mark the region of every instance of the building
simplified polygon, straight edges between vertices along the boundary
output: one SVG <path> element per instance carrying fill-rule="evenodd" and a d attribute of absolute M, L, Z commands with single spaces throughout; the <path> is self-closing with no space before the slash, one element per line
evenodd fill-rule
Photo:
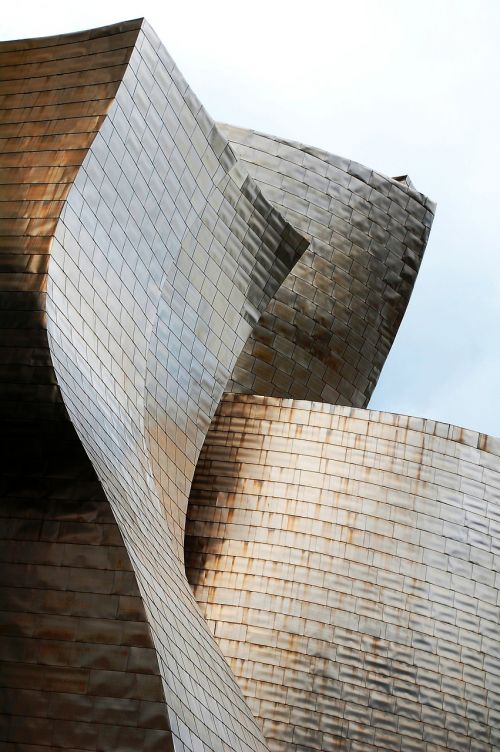
<path fill-rule="evenodd" d="M 79 750 L 371 750 L 500 750 L 498 635 L 500 444 L 490 437 L 433 422 L 365 410 L 407 304 L 431 226 L 434 206 L 405 176 L 390 179 L 360 165 L 301 145 L 212 122 L 148 24 L 139 20 L 87 32 L 0 44 L 1 161 L 1 405 L 4 436 L 2 491 L 2 746 L 6 751 Z"/>

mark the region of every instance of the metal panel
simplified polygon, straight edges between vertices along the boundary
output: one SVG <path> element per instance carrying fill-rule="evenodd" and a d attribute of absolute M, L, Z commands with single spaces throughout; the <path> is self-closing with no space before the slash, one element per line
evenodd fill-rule
<path fill-rule="evenodd" d="M 30 752 L 35 744 L 47 749 L 123 749 L 129 744 L 148 752 L 173 749 L 158 662 L 130 560 L 108 502 L 70 422 L 54 422 L 53 426 L 18 422 L 1 454 L 5 462 L 0 509 L 1 641 L 0 645 L 1 749 L 8 751 Z"/>
<path fill-rule="evenodd" d="M 310 247 L 297 263 L 262 315 L 236 364 L 226 391 L 313 400 L 366 408 L 407 306 L 426 245 L 436 205 L 415 189 L 407 177 L 389 178 L 359 164 L 308 146 L 221 123 L 220 128 L 229 140 L 239 158 L 273 204 L 294 227 L 310 240 Z"/>
<path fill-rule="evenodd" d="M 0 392 L 0 413 L 4 419 L 65 418 L 50 361 L 44 313 L 47 272 L 52 236 L 70 186 L 107 112 L 124 73 L 140 28 L 141 21 L 132 21 L 92 31 L 54 37 L 0 43 L 0 329 L 1 333 Z"/>
<path fill-rule="evenodd" d="M 2 418 L 1 579 L 2 660 L 0 674 L 2 701 L 2 750 L 46 748 L 117 749 L 131 743 L 144 750 L 170 749 L 171 739 L 158 664 L 131 563 L 109 505 L 89 461 L 65 413 L 51 361 L 46 332 L 45 293 L 52 235 L 69 189 L 116 92 L 140 29 L 140 20 L 98 30 L 64 36 L 2 43 L 0 47 L 0 330 L 0 414 Z M 95 83 L 96 77 L 112 65 L 117 79 L 104 85 Z M 71 83 L 64 74 L 71 70 Z"/>
<path fill-rule="evenodd" d="M 197 451 L 235 359 L 260 312 L 308 244 L 263 197 L 184 82 L 152 31 L 140 20 L 83 33 L 1 44 L 0 215 L 2 342 L 1 399 L 5 430 L 7 466 L 2 533 L 7 541 L 16 536 L 16 514 L 29 520 L 27 531 L 42 526 L 41 538 L 21 544 L 8 542 L 4 551 L 5 607 L 18 603 L 7 615 L 3 678 L 8 690 L 3 738 L 8 749 L 38 743 L 47 746 L 93 749 L 126 748 L 157 749 L 171 743 L 166 710 L 172 707 L 173 739 L 177 749 L 263 748 L 262 738 L 224 660 L 216 650 L 189 593 L 182 564 L 183 515 Z M 60 357 L 58 380 L 65 389 L 65 367 L 74 351 L 70 374 L 79 382 L 66 401 L 74 410 L 76 397 L 90 406 L 83 381 L 90 378 L 98 414 L 87 450 L 104 449 L 98 426 L 117 440 L 116 457 L 95 463 L 114 505 L 122 497 L 109 487 L 109 473 L 116 470 L 115 485 L 128 487 L 131 496 L 118 515 L 142 588 L 159 655 L 152 652 L 141 603 L 135 609 L 137 624 L 126 637 L 127 601 L 113 610 L 114 596 L 137 598 L 137 583 L 102 489 L 98 498 L 117 537 L 112 557 L 98 522 L 91 528 L 81 521 L 94 513 L 85 496 L 91 466 L 73 436 L 56 379 L 46 336 L 46 292 L 48 263 L 54 297 L 52 331 Z M 131 424 L 146 424 L 138 461 L 123 460 Z M 89 620 L 76 619 L 72 604 L 80 591 L 89 597 Z M 129 411 L 120 437 L 113 411 L 120 399 Z M 160 596 L 136 552 L 148 549 Z M 13 487 L 30 499 L 29 509 L 14 510 Z M 103 722 L 103 709 L 112 697 L 136 701 L 115 706 Z M 164 698 L 158 678 L 158 658 L 168 702 L 153 711 L 147 708 Z M 150 390 L 140 418 L 134 398 Z M 74 502 L 61 522 L 57 500 Z M 144 516 L 140 524 L 129 515 L 136 503 Z M 32 614 L 25 597 L 31 593 L 40 607 Z M 149 494 L 159 519 L 152 519 L 145 500 Z M 99 401 L 108 390 L 113 404 L 105 410 Z M 23 698 L 28 687 L 35 710 L 27 710 Z M 81 411 L 75 422 L 83 435 Z M 153 553 L 169 550 L 170 559 Z"/>
<path fill-rule="evenodd" d="M 496 439 L 433 421 L 316 403 L 243 395 L 227 395 L 218 409 L 199 460 L 191 492 L 185 541 L 187 574 L 197 600 L 259 723 L 271 750 L 479 750 L 489 752 L 500 749 L 499 705 L 500 701 L 500 528 L 499 524 L 500 444 Z"/>
<path fill-rule="evenodd" d="M 148 25 L 143 24 L 115 99 L 70 188 L 55 231 L 50 259 L 47 309 L 49 338 L 56 375 L 70 416 L 95 467 L 119 525 L 135 571 L 157 651 L 175 749 L 263 750 L 265 743 L 226 662 L 214 642 L 190 592 L 183 565 L 183 536 L 189 489 L 199 450 L 234 363 L 260 314 L 309 243 L 272 206 L 236 159 L 233 151 L 195 97 Z"/>

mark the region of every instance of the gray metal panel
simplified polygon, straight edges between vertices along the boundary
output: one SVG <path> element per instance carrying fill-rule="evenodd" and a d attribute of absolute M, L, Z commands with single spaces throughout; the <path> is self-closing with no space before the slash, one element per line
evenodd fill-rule
<path fill-rule="evenodd" d="M 64 402 L 108 496 L 133 564 L 155 642 L 176 749 L 264 750 L 265 743 L 223 656 L 217 648 L 190 592 L 183 565 L 183 536 L 189 489 L 199 451 L 234 363 L 259 316 L 308 244 L 266 199 L 236 159 L 232 149 L 196 99 L 152 30 L 144 23 L 114 102 L 72 185 L 55 231 L 50 262 L 47 306 L 49 342 Z"/>
<path fill-rule="evenodd" d="M 227 391 L 316 400 L 364 408 L 368 403 L 407 306 L 429 235 L 435 208 L 433 203 L 416 191 L 406 176 L 391 179 L 359 164 L 313 148 L 240 128 L 221 124 L 220 128 L 229 140 L 239 158 L 273 204 L 294 227 L 310 240 L 310 245 L 269 304 L 247 342 L 227 386 Z"/>
<path fill-rule="evenodd" d="M 242 395 L 228 395 L 222 402 L 202 450 L 192 488 L 186 535 L 186 565 L 193 592 L 273 751 L 349 749 L 354 750 L 471 750 L 489 752 L 500 749 L 500 441 L 480 434 L 429 420 L 315 403 Z"/>

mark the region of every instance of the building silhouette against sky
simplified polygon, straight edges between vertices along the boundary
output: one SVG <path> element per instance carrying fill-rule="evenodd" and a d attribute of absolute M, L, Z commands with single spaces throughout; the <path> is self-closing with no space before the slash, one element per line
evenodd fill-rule
<path fill-rule="evenodd" d="M 28 752 L 56 749 L 108 751 L 401 750 L 489 752 L 500 749 L 499 591 L 500 581 L 500 441 L 439 422 L 365 410 L 406 308 L 431 228 L 435 206 L 404 176 L 388 178 L 363 166 L 304 145 L 212 122 L 146 21 L 139 20 L 70 35 L 0 43 L 1 233 L 1 406 L 3 427 L 1 648 L 2 750 Z"/>

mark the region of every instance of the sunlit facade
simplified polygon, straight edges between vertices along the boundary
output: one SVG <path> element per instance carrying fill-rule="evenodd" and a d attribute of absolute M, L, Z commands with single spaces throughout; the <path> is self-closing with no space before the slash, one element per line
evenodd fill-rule
<path fill-rule="evenodd" d="M 11 752 L 39 752 L 46 749 L 243 752 L 273 750 L 500 750 L 498 634 L 500 447 L 493 438 L 430 421 L 372 412 L 365 409 L 405 312 L 428 238 L 435 207 L 405 176 L 391 179 L 361 165 L 303 145 L 213 122 L 148 24 L 141 19 L 83 33 L 0 43 L 2 233 L 0 398 L 5 439 L 2 502 L 2 747 Z"/>

